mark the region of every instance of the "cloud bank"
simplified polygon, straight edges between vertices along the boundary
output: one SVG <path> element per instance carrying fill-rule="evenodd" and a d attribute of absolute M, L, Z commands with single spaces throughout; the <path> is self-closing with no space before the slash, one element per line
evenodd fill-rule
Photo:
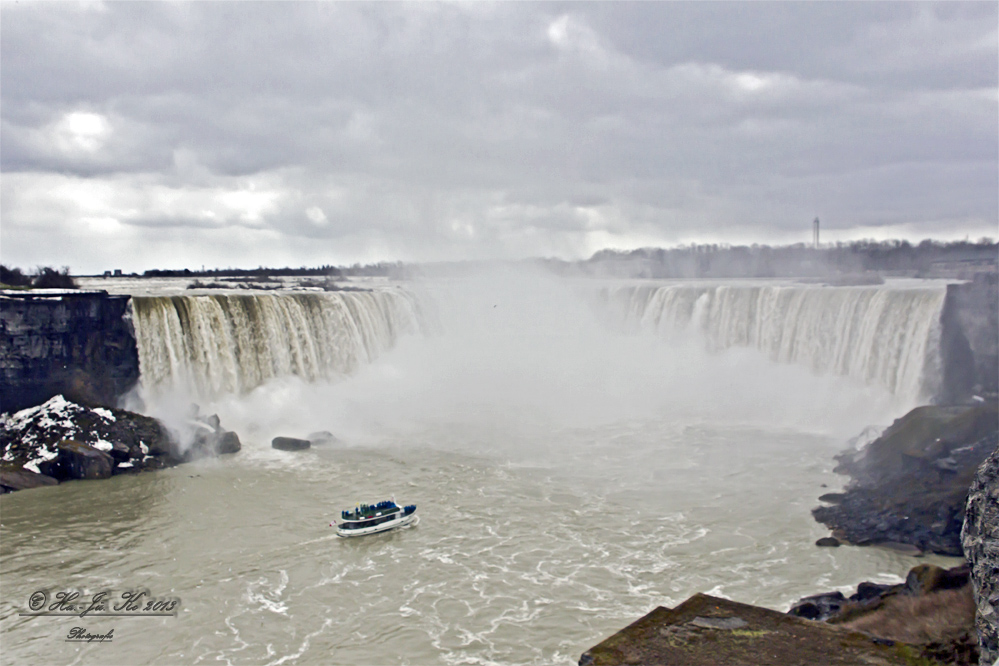
<path fill-rule="evenodd" d="M 960 238 L 999 234 L 999 14 L 995 3 L 459 3 L 5 3 L 0 6 L 0 235 L 4 263 L 70 265 L 75 272 L 214 266 L 303 265 L 548 256 L 580 259 L 600 249 L 701 242 L 780 243 L 810 240 L 812 218 L 821 217 L 824 239 Z"/>

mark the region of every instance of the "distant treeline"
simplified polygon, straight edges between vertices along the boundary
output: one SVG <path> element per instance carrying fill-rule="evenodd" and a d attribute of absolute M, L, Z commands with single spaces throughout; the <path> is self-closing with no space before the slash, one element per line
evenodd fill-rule
<path fill-rule="evenodd" d="M 988 238 L 976 242 L 962 241 L 945 243 L 929 240 L 913 245 L 906 241 L 862 241 L 821 245 L 817 248 L 803 243 L 777 247 L 765 246 L 692 245 L 668 249 L 645 248 L 632 251 L 602 250 L 583 262 L 548 262 L 558 273 L 647 278 L 808 277 L 824 278 L 875 273 L 910 277 L 956 277 L 984 270 L 995 271 L 999 266 L 999 244 Z"/>
<path fill-rule="evenodd" d="M 56 269 L 51 267 L 38 267 L 33 274 L 24 274 L 18 267 L 9 268 L 4 265 L 0 265 L 0 284 L 7 287 L 32 288 L 49 288 L 72 289 L 79 288 L 69 273 L 69 268 Z"/>
<path fill-rule="evenodd" d="M 403 266 L 401 262 L 381 262 L 376 264 L 363 265 L 355 264 L 349 267 L 340 267 L 325 265 L 317 267 L 279 268 L 260 267 L 252 269 L 229 268 L 194 271 L 187 269 L 176 270 L 166 269 L 154 269 L 145 271 L 141 277 L 186 277 L 209 278 L 240 277 L 261 279 L 273 277 L 332 277 L 375 276 L 396 277 L 402 274 Z"/>

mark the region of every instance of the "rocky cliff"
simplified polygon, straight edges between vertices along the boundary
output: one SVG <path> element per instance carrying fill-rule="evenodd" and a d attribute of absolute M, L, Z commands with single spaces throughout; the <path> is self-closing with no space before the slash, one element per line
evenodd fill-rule
<path fill-rule="evenodd" d="M 964 400 L 972 394 L 993 395 L 999 391 L 999 276 L 995 273 L 980 273 L 972 281 L 948 286 L 941 319 L 941 342 L 942 380 L 937 402 L 950 403 Z"/>
<path fill-rule="evenodd" d="M 831 528 L 838 539 L 860 545 L 884 543 L 907 544 L 922 550 L 957 556 L 962 555 L 960 535 L 969 487 L 979 465 L 997 446 L 999 413 L 996 403 L 984 403 L 974 406 L 920 406 L 899 419 L 876 440 L 860 451 L 851 451 L 838 456 L 837 472 L 848 474 L 853 478 L 843 493 L 823 495 L 820 499 L 833 504 L 812 510 L 816 519 Z"/>
<path fill-rule="evenodd" d="M 971 568 L 971 578 L 974 588 L 977 608 L 976 627 L 980 642 L 981 664 L 993 664 L 999 660 L 999 447 L 979 467 L 969 492 L 965 521 L 962 532 L 962 544 Z"/>
<path fill-rule="evenodd" d="M 106 292 L 90 292 L 37 290 L 27 292 L 5 291 L 0 294 L 0 412 L 11 412 L 40 404 L 59 393 L 72 400 L 93 404 L 115 405 L 120 396 L 134 386 L 139 377 L 139 361 L 134 334 L 129 317 L 129 296 L 109 296 Z"/>

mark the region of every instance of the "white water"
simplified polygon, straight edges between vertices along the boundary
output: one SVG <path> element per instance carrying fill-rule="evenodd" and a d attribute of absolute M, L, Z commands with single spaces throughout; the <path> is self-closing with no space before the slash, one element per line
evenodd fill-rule
<path fill-rule="evenodd" d="M 326 293 L 280 293 L 186 295 L 133 297 L 132 303 L 143 389 L 151 396 L 165 392 L 184 392 L 196 399 L 208 399 L 227 394 L 242 394 L 273 378 L 295 376 L 311 381 L 346 376 L 392 347 L 401 335 L 418 332 L 421 320 L 418 301 L 408 292 L 400 289 L 382 289 L 375 291 L 349 291 Z"/>
<path fill-rule="evenodd" d="M 803 284 L 747 285 L 732 284 L 692 285 L 680 283 L 657 286 L 617 288 L 608 293 L 616 315 L 631 324 L 671 338 L 691 327 L 700 332 L 710 350 L 721 350 L 736 346 L 753 347 L 775 362 L 801 364 L 821 374 L 845 375 L 881 387 L 911 403 L 934 395 L 940 375 L 939 338 L 941 313 L 946 292 L 945 285 L 895 281 L 881 286 L 835 287 Z"/>

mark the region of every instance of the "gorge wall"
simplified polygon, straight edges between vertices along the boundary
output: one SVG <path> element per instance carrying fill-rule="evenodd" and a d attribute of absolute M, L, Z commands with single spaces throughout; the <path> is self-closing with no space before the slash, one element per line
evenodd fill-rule
<path fill-rule="evenodd" d="M 999 390 L 999 273 L 983 273 L 977 275 L 972 281 L 948 285 L 946 298 L 941 317 L 942 330 L 941 351 L 943 358 L 943 385 L 939 397 L 946 402 L 958 401 L 971 393 L 982 394 L 996 394 Z"/>
<path fill-rule="evenodd" d="M 77 402 L 114 405 L 119 397 L 133 387 L 139 379 L 139 359 L 129 313 L 129 296 L 109 296 L 106 292 L 78 292 L 68 290 L 54 293 L 5 291 L 0 296 L 0 412 L 11 412 L 39 404 L 60 393 Z"/>

